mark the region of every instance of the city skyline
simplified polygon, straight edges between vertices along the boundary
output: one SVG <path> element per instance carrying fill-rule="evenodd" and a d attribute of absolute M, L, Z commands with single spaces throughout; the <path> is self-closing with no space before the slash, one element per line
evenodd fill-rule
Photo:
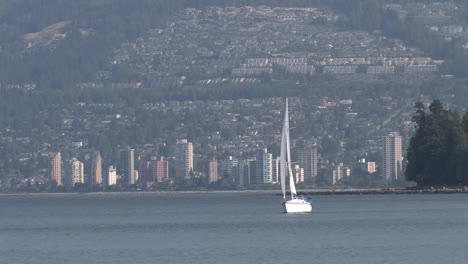
<path fill-rule="evenodd" d="M 258 150 L 256 155 L 250 159 L 238 158 L 231 156 L 218 160 L 214 158 L 207 160 L 193 160 L 194 154 L 193 143 L 186 139 L 176 140 L 174 146 L 174 157 L 166 157 L 162 155 L 148 157 L 148 159 L 140 158 L 135 162 L 135 149 L 127 147 L 120 150 L 120 164 L 108 165 L 106 177 L 101 177 L 101 183 L 96 183 L 96 171 L 103 170 L 102 159 L 98 151 L 92 152 L 91 169 L 88 176 L 84 172 L 85 164 L 75 158 L 70 159 L 70 172 L 59 174 L 69 183 L 65 186 L 70 189 L 75 183 L 86 183 L 86 179 L 93 185 L 100 185 L 107 186 L 119 184 L 126 186 L 137 184 L 145 188 L 153 188 L 154 184 L 170 184 L 174 178 L 169 175 L 172 166 L 175 171 L 185 171 L 189 164 L 202 164 L 206 162 L 207 170 L 203 171 L 191 170 L 192 174 L 183 176 L 184 179 L 202 178 L 206 177 L 207 184 L 229 180 L 239 188 L 248 188 L 252 185 L 264 184 L 269 185 L 278 183 L 279 157 L 270 153 L 266 147 Z M 397 180 L 401 177 L 403 161 L 401 148 L 402 144 L 401 137 L 398 133 L 392 132 L 382 138 L 383 146 L 382 150 L 381 179 L 385 181 Z M 305 183 L 314 184 L 317 168 L 319 154 L 317 150 L 317 144 L 312 140 L 306 140 L 303 145 L 296 145 L 297 161 L 293 166 L 294 179 L 296 183 Z M 323 175 L 330 186 L 334 186 L 343 179 L 351 175 L 351 166 L 339 162 L 328 175 Z M 356 161 L 356 168 L 361 168 L 371 174 L 375 173 L 378 165 L 375 161 L 367 161 L 364 159 Z M 57 152 L 52 159 L 51 179 L 56 180 L 58 171 L 62 171 L 61 165 L 57 168 L 57 164 L 61 163 L 61 153 Z M 133 179 L 128 177 L 129 173 L 133 173 Z M 191 161 L 187 161 L 187 157 L 192 157 Z M 98 169 L 96 164 L 101 164 Z M 178 170 L 177 166 L 182 166 Z M 308 173 L 306 168 L 310 168 Z"/>

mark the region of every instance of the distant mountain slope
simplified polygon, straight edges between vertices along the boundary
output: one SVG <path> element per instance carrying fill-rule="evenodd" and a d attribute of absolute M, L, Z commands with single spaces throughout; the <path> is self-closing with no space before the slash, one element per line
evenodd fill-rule
<path fill-rule="evenodd" d="M 109 70 L 110 53 L 121 43 L 147 34 L 150 28 L 163 27 L 166 21 L 176 12 L 187 7 L 199 8 L 212 5 L 225 6 L 263 5 L 276 6 L 324 6 L 346 14 L 350 17 L 349 21 L 344 21 L 343 25 L 353 28 L 372 30 L 381 28 L 382 6 L 389 3 L 403 4 L 415 1 L 405 0 L 238 0 L 63 0 L 1 0 L 0 5 L 0 64 L 9 66 L 0 70 L 0 83 L 25 83 L 34 82 L 42 89 L 52 88 L 61 89 L 73 87 L 76 82 L 93 80 L 95 72 L 100 69 Z M 420 0 L 425 3 L 436 2 L 436 0 Z M 118 71 L 125 74 L 125 68 Z"/>
<path fill-rule="evenodd" d="M 133 40 L 138 37 L 147 34 L 149 29 L 158 26 L 162 26 L 173 13 L 186 7 L 200 7 L 210 5 L 253 5 L 257 4 L 278 5 L 297 5 L 314 4 L 309 0 L 292 0 L 288 1 L 274 0 L 252 0 L 248 1 L 222 0 L 84 0 L 77 1 L 68 0 L 2 0 L 0 4 L 0 64 L 9 66 L 0 72 L 0 83 L 23 83 L 34 82 L 42 89 L 52 88 L 63 89 L 70 87 L 77 81 L 88 81 L 93 79 L 96 70 L 108 67 L 109 54 L 117 45 L 126 40 Z"/>
<path fill-rule="evenodd" d="M 133 39 L 148 32 L 148 29 L 164 23 L 173 13 L 183 7 L 183 1 L 179 0 L 170 1 L 158 0 L 86 0 L 74 1 L 52 0 L 5 0 L 0 2 L 0 63 L 10 66 L 0 73 L 0 82 L 7 83 L 15 83 L 36 82 L 40 87 L 65 88 L 76 81 L 93 78 L 93 74 L 96 69 L 105 67 L 108 57 L 108 53 L 119 43 L 128 39 Z"/>

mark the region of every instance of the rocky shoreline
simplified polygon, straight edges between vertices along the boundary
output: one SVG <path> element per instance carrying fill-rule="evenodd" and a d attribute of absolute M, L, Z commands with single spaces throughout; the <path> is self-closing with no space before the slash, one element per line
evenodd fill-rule
<path fill-rule="evenodd" d="M 364 188 L 360 189 L 346 188 L 324 189 L 307 189 L 298 191 L 298 194 L 303 195 L 375 195 L 398 194 L 445 194 L 464 193 L 468 194 L 468 186 L 458 186 L 456 187 L 436 187 L 414 188 Z M 167 195 L 186 194 L 203 194 L 226 193 L 253 194 L 259 194 L 282 195 L 281 190 L 273 190 L 197 190 L 173 191 L 133 191 L 111 192 L 91 192 L 81 193 L 75 192 L 53 193 L 42 192 L 38 193 L 30 192 L 10 192 L 0 193 L 0 196 L 17 195 L 98 195 L 109 195 L 142 194 Z"/>
<path fill-rule="evenodd" d="M 468 193 L 468 186 L 461 186 L 459 187 L 437 187 L 415 188 L 392 188 L 370 189 L 328 189 L 316 190 L 318 189 L 300 191 L 299 194 L 310 195 L 369 195 L 392 194 L 435 194 L 440 193 L 440 194 L 463 193 Z"/>

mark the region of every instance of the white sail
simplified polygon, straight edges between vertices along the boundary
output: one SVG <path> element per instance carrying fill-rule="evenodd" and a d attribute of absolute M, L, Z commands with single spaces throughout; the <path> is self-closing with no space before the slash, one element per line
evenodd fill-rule
<path fill-rule="evenodd" d="M 286 105 L 285 114 L 284 127 L 286 146 L 287 164 L 289 176 L 289 184 L 291 193 L 291 197 L 294 198 L 297 194 L 294 181 L 293 174 L 291 166 L 290 144 L 289 127 L 288 103 L 288 100 L 286 97 Z"/>
<path fill-rule="evenodd" d="M 286 193 L 285 188 L 286 190 L 286 176 L 287 172 L 286 157 L 286 133 L 287 125 L 286 127 L 287 113 L 287 99 L 286 101 L 286 108 L 284 120 L 283 125 L 281 140 L 280 164 L 280 176 L 281 186 L 283 194 L 283 199 L 287 198 L 286 197 L 285 195 Z"/>

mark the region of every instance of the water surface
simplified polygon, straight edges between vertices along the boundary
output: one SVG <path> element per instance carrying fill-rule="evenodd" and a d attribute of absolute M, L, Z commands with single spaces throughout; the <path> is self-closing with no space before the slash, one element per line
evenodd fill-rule
<path fill-rule="evenodd" d="M 281 197 L 268 194 L 234 193 L 182 194 L 131 193 L 127 194 L 67 194 L 0 196 L 0 263 L 45 263 L 183 263 L 198 264 L 221 263 L 429 263 L 468 263 L 468 195 L 460 194 L 382 195 L 336 195 L 312 197 L 313 213 L 290 215 L 281 213 Z"/>

